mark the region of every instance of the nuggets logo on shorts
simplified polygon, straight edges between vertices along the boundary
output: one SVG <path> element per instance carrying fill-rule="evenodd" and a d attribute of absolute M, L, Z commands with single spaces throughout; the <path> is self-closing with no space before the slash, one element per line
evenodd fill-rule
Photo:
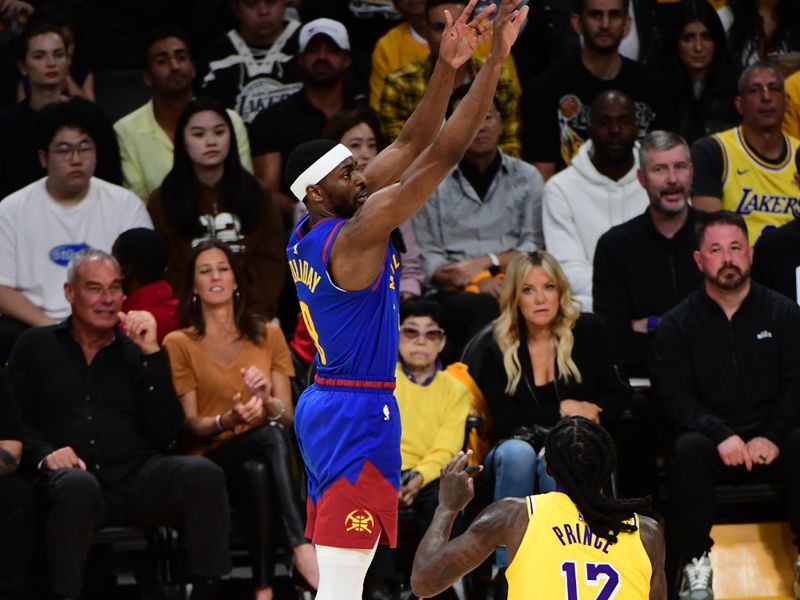
<path fill-rule="evenodd" d="M 375 524 L 373 515 L 368 511 L 360 509 L 356 509 L 348 514 L 345 519 L 345 523 L 346 531 L 363 532 L 371 534 Z"/>

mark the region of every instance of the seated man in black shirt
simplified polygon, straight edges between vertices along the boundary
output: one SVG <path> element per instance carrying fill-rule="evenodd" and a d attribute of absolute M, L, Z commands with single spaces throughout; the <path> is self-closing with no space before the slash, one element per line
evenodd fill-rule
<path fill-rule="evenodd" d="M 676 549 L 690 563 L 685 567 L 682 591 L 693 599 L 711 598 L 711 565 L 707 555 L 712 543 L 709 534 L 715 518 L 715 484 L 722 481 L 734 482 L 780 480 L 786 493 L 791 527 L 797 545 L 800 540 L 800 480 L 797 476 L 797 466 L 800 462 L 800 431 L 796 411 L 800 396 L 800 308 L 787 298 L 750 280 L 752 253 L 744 220 L 736 213 L 721 211 L 705 216 L 698 227 L 696 261 L 705 278 L 704 285 L 666 315 L 659 326 L 654 344 L 655 380 L 667 414 L 675 428 L 671 451 L 670 495 L 672 499 Z M 800 591 L 797 579 L 794 591 Z"/>
<path fill-rule="evenodd" d="M 753 278 L 760 283 L 796 301 L 800 300 L 800 220 L 796 218 L 778 228 L 766 232 L 759 238 L 754 247 Z M 796 187 L 800 190 L 800 153 L 796 153 L 794 183 Z"/>
<path fill-rule="evenodd" d="M 643 214 L 612 228 L 600 237 L 595 248 L 592 289 L 594 313 L 603 318 L 612 334 L 616 348 L 618 363 L 627 377 L 649 377 L 648 360 L 650 343 L 660 318 L 699 286 L 703 278 L 694 263 L 696 210 L 689 205 L 693 172 L 689 148 L 683 138 L 673 132 L 653 131 L 640 142 L 638 180 L 647 192 L 651 204 Z"/>
<path fill-rule="evenodd" d="M 33 544 L 33 494 L 29 481 L 17 473 L 22 448 L 21 439 L 21 428 L 17 408 L 10 399 L 6 385 L 6 376 L 4 371 L 0 368 L 0 597 L 4 600 L 27 600 L 30 596 L 30 579 Z"/>
<path fill-rule="evenodd" d="M 34 485 L 37 498 L 48 510 L 45 533 L 52 591 L 59 597 L 77 597 L 81 593 L 83 570 L 95 530 L 107 524 L 147 527 L 170 523 L 183 526 L 190 571 L 196 577 L 192 599 L 215 597 L 216 579 L 231 569 L 227 548 L 229 512 L 223 471 L 203 457 L 164 456 L 160 453 L 174 442 L 182 428 L 184 415 L 173 388 L 167 359 L 156 342 L 156 323 L 151 314 L 143 311 L 119 312 L 124 298 L 119 266 L 109 254 L 91 249 L 76 253 L 68 265 L 65 292 L 73 314 L 60 324 L 30 329 L 18 339 L 8 363 L 12 393 L 20 409 L 23 423 L 24 466 L 36 473 Z"/>

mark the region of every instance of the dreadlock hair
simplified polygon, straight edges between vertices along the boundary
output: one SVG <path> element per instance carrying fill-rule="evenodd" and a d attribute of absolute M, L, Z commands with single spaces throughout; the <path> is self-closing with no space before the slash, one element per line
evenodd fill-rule
<path fill-rule="evenodd" d="M 620 500 L 608 497 L 602 493 L 601 489 L 611 476 L 616 463 L 616 452 L 612 439 L 605 429 L 585 417 L 576 416 L 563 419 L 552 428 L 545 441 L 545 454 L 548 467 L 557 484 L 563 488 L 577 507 L 593 534 L 616 544 L 619 532 L 633 532 L 637 530 L 636 525 L 626 521 L 632 518 L 635 512 L 650 512 L 651 501 L 650 497 Z"/>

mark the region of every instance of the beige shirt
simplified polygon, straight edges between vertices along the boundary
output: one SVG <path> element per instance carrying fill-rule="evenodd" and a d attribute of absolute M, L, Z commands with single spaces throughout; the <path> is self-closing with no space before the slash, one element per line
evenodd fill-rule
<path fill-rule="evenodd" d="M 240 373 L 240 369 L 255 366 L 268 376 L 274 371 L 293 378 L 294 372 L 288 347 L 282 332 L 276 324 L 268 323 L 265 330 L 266 338 L 258 345 L 244 338 L 239 355 L 229 364 L 219 363 L 209 356 L 200 340 L 190 334 L 190 329 L 175 331 L 166 336 L 164 343 L 170 362 L 174 387 L 179 397 L 192 391 L 196 392 L 198 417 L 212 417 L 232 409 L 234 394 L 242 393 L 242 402 L 246 402 L 251 398 Z M 223 432 L 207 440 L 190 440 L 186 450 L 189 454 L 205 454 L 228 439 L 252 428 L 247 425 L 239 425 L 232 431 Z"/>

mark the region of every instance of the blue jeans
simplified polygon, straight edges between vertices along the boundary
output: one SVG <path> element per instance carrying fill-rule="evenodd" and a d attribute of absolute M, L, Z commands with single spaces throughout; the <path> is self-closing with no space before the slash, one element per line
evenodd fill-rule
<path fill-rule="evenodd" d="M 544 457 L 539 457 L 533 447 L 526 441 L 514 439 L 509 439 L 501 442 L 490 450 L 485 457 L 484 464 L 486 471 L 486 477 L 494 482 L 493 501 L 508 497 L 523 497 L 536 493 L 545 493 L 555 490 L 555 481 L 545 471 L 546 463 Z M 498 548 L 496 552 L 496 564 L 500 569 L 508 566 L 509 562 L 505 548 Z"/>

